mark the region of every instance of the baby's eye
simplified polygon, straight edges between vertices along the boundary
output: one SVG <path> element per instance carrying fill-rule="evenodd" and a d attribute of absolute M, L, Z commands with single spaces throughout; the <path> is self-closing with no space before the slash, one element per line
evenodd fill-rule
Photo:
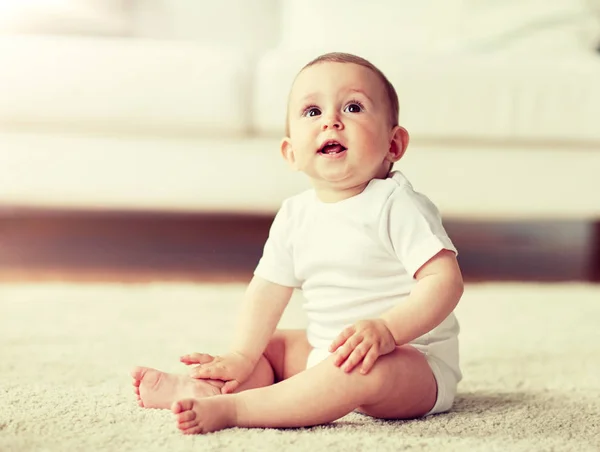
<path fill-rule="evenodd" d="M 354 113 L 358 113 L 362 111 L 363 111 L 363 105 L 357 102 L 352 102 L 346 106 L 344 110 L 345 112 Z"/>
<path fill-rule="evenodd" d="M 303 116 L 312 117 L 322 114 L 319 108 L 315 107 L 309 107 L 305 109 L 303 113 Z"/>

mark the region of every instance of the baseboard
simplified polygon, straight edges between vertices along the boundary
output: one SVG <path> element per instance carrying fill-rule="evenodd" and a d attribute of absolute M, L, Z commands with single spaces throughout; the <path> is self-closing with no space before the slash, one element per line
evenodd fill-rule
<path fill-rule="evenodd" d="M 0 280 L 73 279 L 110 280 L 248 280 L 260 256 L 273 217 L 267 215 L 240 215 L 113 211 L 109 212 L 26 209 L 0 211 Z M 445 226 L 459 250 L 459 260 L 466 281 L 600 281 L 600 223 L 581 221 L 528 221 L 524 222 L 470 221 L 446 219 Z"/>

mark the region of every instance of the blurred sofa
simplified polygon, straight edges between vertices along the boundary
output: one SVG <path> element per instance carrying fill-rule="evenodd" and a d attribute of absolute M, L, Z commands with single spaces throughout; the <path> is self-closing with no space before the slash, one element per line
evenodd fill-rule
<path fill-rule="evenodd" d="M 309 186 L 304 176 L 290 171 L 279 155 L 288 90 L 297 71 L 312 58 L 328 51 L 345 51 L 364 56 L 382 69 L 399 91 L 402 123 L 412 135 L 409 150 L 398 166 L 419 190 L 428 194 L 447 217 L 477 219 L 600 218 L 600 54 L 595 50 L 600 38 L 596 13 L 590 2 L 570 0 L 474 3 L 452 0 L 362 2 L 335 0 L 223 0 L 216 3 L 192 0 L 137 1 L 67 0 L 42 8 L 39 2 L 0 11 L 0 209 L 27 208 L 275 213 L 283 199 Z"/>

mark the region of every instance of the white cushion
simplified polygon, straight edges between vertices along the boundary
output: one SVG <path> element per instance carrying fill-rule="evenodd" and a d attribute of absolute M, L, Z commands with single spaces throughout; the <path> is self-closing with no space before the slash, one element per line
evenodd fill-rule
<path fill-rule="evenodd" d="M 541 53 L 554 56 L 558 54 L 589 53 L 600 43 L 599 11 L 593 9 L 593 3 L 579 0 L 552 0 L 473 1 L 453 0 L 380 0 L 371 2 L 354 0 L 283 0 L 283 27 L 282 46 L 291 49 L 322 49 L 334 46 L 357 49 L 388 47 L 397 52 L 410 53 L 437 52 L 518 53 L 533 56 Z"/>
<path fill-rule="evenodd" d="M 583 0 L 506 0 L 504 1 L 462 2 L 456 25 L 458 49 L 467 51 L 485 53 L 501 52 L 506 54 L 534 56 L 539 55 L 564 56 L 582 53 L 591 53 L 600 43 L 600 13 L 598 2 Z"/>
<path fill-rule="evenodd" d="M 447 37 L 454 32 L 456 20 L 458 20 L 456 0 L 380 0 L 371 2 L 354 0 L 283 0 L 283 15 L 282 46 L 291 49 L 320 49 L 341 46 L 348 48 L 357 48 L 365 44 L 372 47 L 391 46 L 400 51 L 438 50 L 448 48 Z"/>
<path fill-rule="evenodd" d="M 0 124 L 37 124 L 75 130 L 85 129 L 120 131 L 151 130 L 155 132 L 226 134 L 242 134 L 248 129 L 249 79 L 248 58 L 242 50 L 219 46 L 131 39 L 87 38 L 0 37 Z"/>
<path fill-rule="evenodd" d="M 293 172 L 280 157 L 278 139 L 238 140 L 121 138 L 105 136 L 89 137 L 72 135 L 0 133 L 0 206 L 20 206 L 93 209 L 274 213 L 284 199 L 310 187 L 307 178 L 301 173 Z M 408 176 L 416 189 L 428 195 L 446 217 L 474 219 L 559 219 L 563 218 L 600 219 L 600 152 L 591 152 L 587 149 L 561 148 L 536 149 L 523 147 L 489 146 L 458 147 L 410 145 L 406 155 L 396 166 Z"/>
<path fill-rule="evenodd" d="M 249 50 L 257 50 L 275 46 L 279 40 L 280 26 L 280 0 L 229 0 L 209 1 L 187 0 L 170 0 L 158 2 L 138 1 L 132 7 L 134 36 L 150 38 L 191 40 L 208 44 L 220 44 L 233 45 Z"/>
<path fill-rule="evenodd" d="M 415 138 L 437 139 L 494 139 L 593 141 L 600 142 L 600 129 L 597 125 L 598 107 L 600 103 L 600 59 L 586 56 L 560 59 L 549 58 L 509 59 L 494 57 L 415 56 L 398 53 L 390 49 L 369 49 L 360 54 L 379 67 L 394 85 L 400 98 L 400 121 Z M 264 135 L 283 135 L 287 97 L 294 77 L 303 65 L 319 54 L 315 51 L 304 50 L 291 53 L 282 48 L 267 54 L 259 61 L 255 82 L 253 112 L 254 129 Z"/>
<path fill-rule="evenodd" d="M 300 173 L 292 173 L 280 156 L 277 140 L 232 140 L 226 136 L 220 139 L 189 139 L 136 137 L 90 136 L 62 134 L 0 133 L 0 207 L 8 205 L 67 208 L 182 211 L 251 212 L 273 213 L 285 197 L 307 188 L 309 184 Z"/>
<path fill-rule="evenodd" d="M 0 34 L 19 34 L 23 33 L 40 34 L 72 34 L 95 35 L 128 35 L 132 29 L 127 11 L 127 0 L 17 0 L 0 0 Z"/>

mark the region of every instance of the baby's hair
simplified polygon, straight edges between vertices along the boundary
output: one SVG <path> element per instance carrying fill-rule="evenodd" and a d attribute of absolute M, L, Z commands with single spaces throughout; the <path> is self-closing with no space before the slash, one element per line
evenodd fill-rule
<path fill-rule="evenodd" d="M 381 70 L 364 58 L 351 54 L 339 52 L 332 52 L 319 56 L 308 63 L 299 71 L 299 74 L 306 69 L 314 65 L 326 62 L 343 63 L 347 63 L 356 64 L 367 68 L 374 72 L 384 85 L 385 90 L 389 103 L 389 118 L 391 127 L 397 126 L 399 122 L 399 102 L 397 93 L 394 87 Z M 286 136 L 289 136 L 289 106 L 286 118 Z"/>

